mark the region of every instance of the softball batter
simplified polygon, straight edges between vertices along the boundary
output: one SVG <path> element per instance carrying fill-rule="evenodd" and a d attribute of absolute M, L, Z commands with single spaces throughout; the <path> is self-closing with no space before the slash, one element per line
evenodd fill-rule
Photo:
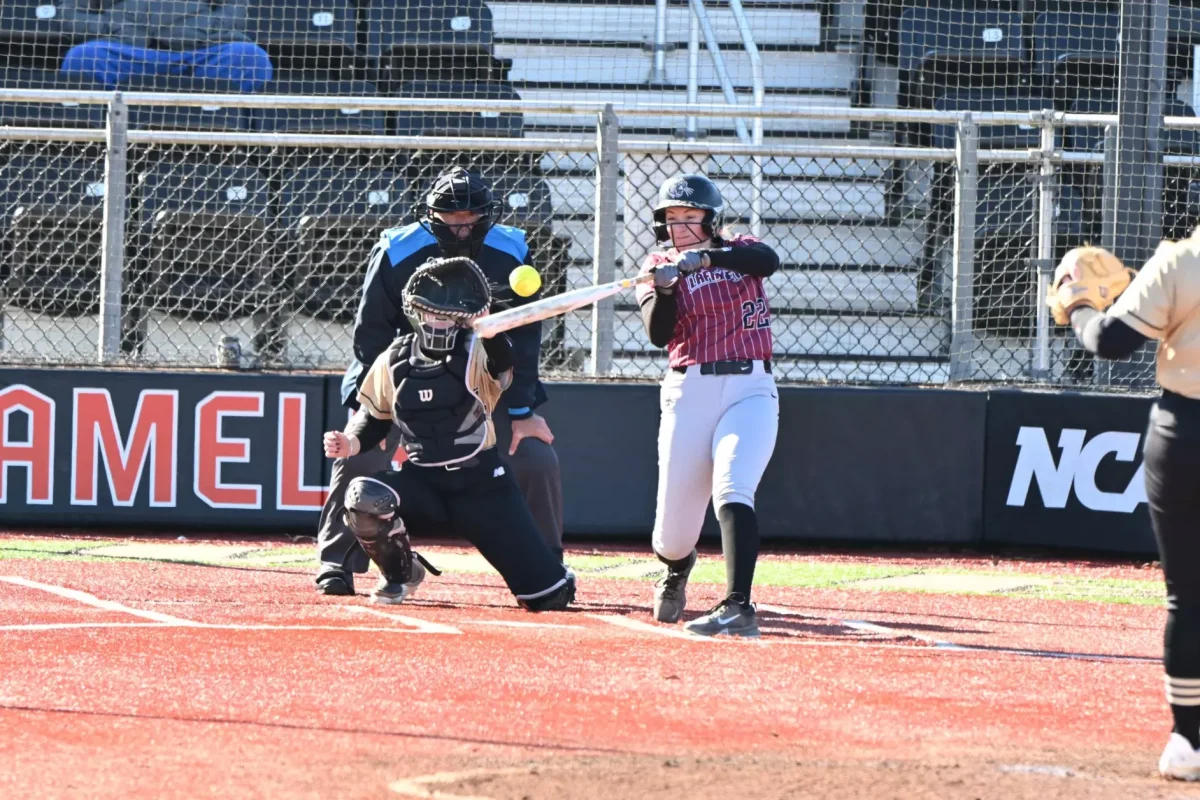
<path fill-rule="evenodd" d="M 1071 324 L 1084 347 L 1101 358 L 1118 359 L 1128 356 L 1149 339 L 1157 340 L 1157 379 L 1163 391 L 1151 411 L 1144 447 L 1144 473 L 1149 510 L 1167 590 L 1168 610 L 1164 641 L 1165 690 L 1175 725 L 1159 762 L 1160 773 L 1167 778 L 1200 781 L 1200 583 L 1196 578 L 1200 568 L 1200 229 L 1184 242 L 1164 242 L 1131 282 L 1129 272 L 1113 254 L 1092 246 L 1070 251 L 1059 265 L 1047 301 L 1058 324 Z"/>
<path fill-rule="evenodd" d="M 778 394 L 771 371 L 772 343 L 771 316 L 762 281 L 777 270 L 780 259 L 770 247 L 750 236 L 733 236 L 720 229 L 724 203 L 717 187 L 703 175 L 690 174 L 673 177 L 661 186 L 653 214 L 657 241 L 667 250 L 647 256 L 641 272 L 654 272 L 655 280 L 636 289 L 644 324 L 652 344 L 669 349 L 669 368 L 661 387 L 661 420 L 658 445 L 659 476 L 652 549 L 667 568 L 655 591 L 654 612 L 657 621 L 678 622 L 686 606 L 686 582 L 698 556 L 695 548 L 710 497 L 720 524 L 727 576 L 727 596 L 721 603 L 684 627 L 700 635 L 760 635 L 750 594 L 759 547 L 759 532 L 754 506 L 756 489 L 774 450 L 778 425 Z"/>

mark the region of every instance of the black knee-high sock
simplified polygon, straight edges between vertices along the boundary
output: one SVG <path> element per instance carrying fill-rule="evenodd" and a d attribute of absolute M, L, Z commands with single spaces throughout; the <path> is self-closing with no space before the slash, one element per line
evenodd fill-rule
<path fill-rule="evenodd" d="M 728 503 L 719 508 L 716 515 L 720 525 L 727 576 L 727 592 L 741 594 L 749 603 L 760 540 L 756 514 L 750 506 L 740 503 Z"/>
<path fill-rule="evenodd" d="M 1185 737 L 1191 744 L 1193 748 L 1200 749 L 1200 609 L 1192 607 L 1170 607 L 1165 631 L 1164 664 L 1167 675 L 1167 689 L 1174 722 L 1174 731 Z"/>

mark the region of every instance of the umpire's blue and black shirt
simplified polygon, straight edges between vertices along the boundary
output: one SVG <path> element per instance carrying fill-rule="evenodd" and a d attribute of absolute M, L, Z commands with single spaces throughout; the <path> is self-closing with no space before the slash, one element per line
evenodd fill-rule
<path fill-rule="evenodd" d="M 412 333 L 412 327 L 402 310 L 402 290 L 419 265 L 442 255 L 434 236 L 417 222 L 403 227 L 386 230 L 373 248 L 353 332 L 354 362 L 349 366 L 342 384 L 341 394 L 344 406 L 356 409 L 358 387 L 368 368 L 400 333 Z M 536 322 L 508 332 L 514 351 L 513 382 L 500 400 L 513 418 L 523 418 L 547 399 L 538 374 L 542 323 Z M 523 229 L 495 224 L 489 231 L 476 261 L 490 282 L 506 286 L 511 271 L 526 262 L 529 250 Z M 520 304 L 539 298 L 540 292 L 528 298 L 515 298 Z"/>

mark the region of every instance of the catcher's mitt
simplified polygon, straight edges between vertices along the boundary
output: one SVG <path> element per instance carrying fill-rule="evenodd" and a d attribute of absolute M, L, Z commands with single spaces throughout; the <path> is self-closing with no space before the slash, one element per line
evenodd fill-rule
<path fill-rule="evenodd" d="M 1057 268 L 1048 290 L 1046 301 L 1057 324 L 1063 326 L 1070 324 L 1070 311 L 1081 306 L 1088 306 L 1099 311 L 1105 311 L 1129 285 L 1136 275 L 1135 271 L 1124 266 L 1122 262 L 1107 250 L 1099 247 L 1086 246 L 1071 250 L 1064 257 Z"/>

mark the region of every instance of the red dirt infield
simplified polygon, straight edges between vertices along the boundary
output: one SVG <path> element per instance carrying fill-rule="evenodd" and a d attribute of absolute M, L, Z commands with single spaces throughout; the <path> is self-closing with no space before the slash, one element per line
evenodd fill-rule
<path fill-rule="evenodd" d="M 760 641 L 701 640 L 650 620 L 651 583 L 581 574 L 575 611 L 535 615 L 518 610 L 496 575 L 453 571 L 427 580 L 413 600 L 401 606 L 372 606 L 367 595 L 375 576 L 359 576 L 356 598 L 321 597 L 313 591 L 311 570 L 297 567 L 243 568 L 161 561 L 26 558 L 0 558 L 0 797 L 572 798 L 613 800 L 674 795 L 689 798 L 1200 798 L 1200 787 L 1159 780 L 1154 767 L 1170 726 L 1159 662 L 1164 610 L 1152 605 L 948 593 L 770 586 L 755 589 L 764 636 Z M 1156 581 L 1159 572 L 1117 564 L 1042 562 L 1019 565 L 1026 573 Z M 700 583 L 689 590 L 689 618 L 715 602 L 721 586 Z M 766 559 L 890 563 L 881 556 L 774 554 Z M 946 557 L 937 562 L 970 572 L 989 560 Z M 462 548 L 424 547 L 431 561 Z"/>

